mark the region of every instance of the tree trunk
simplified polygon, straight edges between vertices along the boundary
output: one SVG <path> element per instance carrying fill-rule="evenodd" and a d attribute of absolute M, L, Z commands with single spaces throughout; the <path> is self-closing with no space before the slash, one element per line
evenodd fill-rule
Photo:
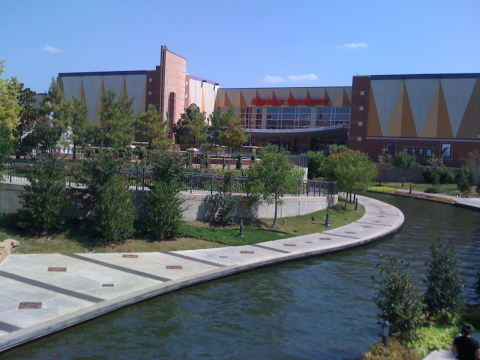
<path fill-rule="evenodd" d="M 278 201 L 278 198 L 279 197 L 275 196 L 275 203 L 274 220 L 272 226 L 273 227 L 277 226 L 276 225 L 277 219 Z"/>

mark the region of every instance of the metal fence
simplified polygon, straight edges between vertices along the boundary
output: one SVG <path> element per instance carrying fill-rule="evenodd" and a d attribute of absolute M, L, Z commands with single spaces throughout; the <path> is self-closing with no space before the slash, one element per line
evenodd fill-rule
<path fill-rule="evenodd" d="M 221 191 L 225 191 L 233 193 L 248 193 L 248 178 L 245 176 L 237 176 L 227 177 L 217 174 L 211 174 L 199 172 L 185 172 L 178 180 L 181 189 L 188 192 L 199 191 L 209 192 L 212 194 Z M 155 173 L 144 166 L 128 167 L 122 168 L 119 172 L 128 184 L 129 186 L 138 190 L 143 190 L 153 185 L 156 179 Z M 314 196 L 337 195 L 337 182 L 309 180 L 299 180 L 297 183 L 297 188 L 293 195 Z M 14 183 L 28 183 L 27 176 L 34 168 L 35 162 L 31 160 L 13 160 L 8 162 L 5 170 L 3 174 L 3 181 Z M 69 186 L 83 186 L 82 181 L 77 172 L 73 170 L 71 166 L 65 165 L 66 174 L 66 184 Z"/>

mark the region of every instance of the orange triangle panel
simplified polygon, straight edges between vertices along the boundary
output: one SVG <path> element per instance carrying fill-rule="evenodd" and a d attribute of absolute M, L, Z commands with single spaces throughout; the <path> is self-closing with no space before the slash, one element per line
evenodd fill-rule
<path fill-rule="evenodd" d="M 368 109 L 369 107 L 368 119 L 367 136 L 381 136 L 383 135 L 378 115 L 375 101 L 373 91 L 370 91 L 369 104 Z"/>
<path fill-rule="evenodd" d="M 417 134 L 409 99 L 405 84 L 404 83 L 403 90 L 402 113 L 401 137 L 417 137 Z"/>

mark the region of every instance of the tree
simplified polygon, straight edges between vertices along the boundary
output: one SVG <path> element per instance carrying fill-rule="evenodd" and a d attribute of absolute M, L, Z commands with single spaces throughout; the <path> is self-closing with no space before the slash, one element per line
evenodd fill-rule
<path fill-rule="evenodd" d="M 11 132 L 5 123 L 0 123 L 0 180 L 4 178 L 2 173 L 5 167 L 5 163 L 9 157 L 13 150 L 12 142 L 11 137 Z"/>
<path fill-rule="evenodd" d="M 392 161 L 393 165 L 394 166 L 402 170 L 402 186 L 403 188 L 406 178 L 406 173 L 411 169 L 417 166 L 417 163 L 415 157 L 406 153 L 402 151 L 395 154 Z"/>
<path fill-rule="evenodd" d="M 158 180 L 145 195 L 145 205 L 144 228 L 151 238 L 157 240 L 169 240 L 178 236 L 180 232 L 180 226 L 183 221 L 183 212 L 181 206 L 183 202 L 179 194 L 177 187 L 172 184 L 166 183 Z"/>
<path fill-rule="evenodd" d="M 65 213 L 68 203 L 66 196 L 66 174 L 63 166 L 63 162 L 48 154 L 46 157 L 42 157 L 39 162 L 35 164 L 33 171 L 26 175 L 29 184 L 25 185 L 25 191 L 21 196 L 23 206 L 19 213 L 20 221 L 19 226 L 38 233 L 46 233 L 50 231 L 59 229 L 63 226 L 65 219 Z"/>
<path fill-rule="evenodd" d="M 321 169 L 328 180 L 337 182 L 340 191 L 354 194 L 361 190 L 365 189 L 375 178 L 377 174 L 377 169 L 373 163 L 366 154 L 356 150 L 350 150 L 346 150 L 341 152 L 335 152 L 326 158 L 324 164 Z M 347 206 L 347 198 L 345 198 L 345 210 Z"/>
<path fill-rule="evenodd" d="M 263 200 L 270 204 L 274 203 L 275 207 L 274 219 L 272 227 L 276 225 L 278 210 L 278 206 L 281 202 L 280 198 L 289 193 L 293 194 L 297 192 L 297 181 L 302 178 L 301 170 L 294 170 L 293 165 L 285 155 L 281 153 L 270 153 L 262 153 L 262 160 L 251 165 L 248 172 L 248 177 L 256 184 L 253 190 L 256 193 L 261 194 Z"/>
<path fill-rule="evenodd" d="M 458 268 L 458 263 L 453 246 L 449 243 L 445 241 L 438 241 L 431 246 L 431 259 L 426 262 L 427 269 L 427 276 L 426 281 L 427 287 L 424 298 L 427 312 L 432 316 L 443 313 L 453 313 L 461 303 L 460 299 L 463 288 L 463 283 L 460 272 Z"/>
<path fill-rule="evenodd" d="M 20 89 L 20 84 L 15 77 L 3 79 L 1 76 L 4 70 L 4 61 L 0 61 L 0 119 L 0 123 L 2 123 L 12 132 L 15 130 L 20 119 L 21 106 L 18 102 L 18 100 Z M 13 138 L 13 133 L 10 134 Z"/>
<path fill-rule="evenodd" d="M 115 91 L 109 90 L 102 95 L 103 109 L 100 113 L 101 124 L 106 128 L 105 138 L 112 147 L 124 147 L 132 143 L 134 139 L 134 122 L 133 107 L 134 97 L 130 98 L 126 92 L 122 92 L 117 102 L 115 99 L 116 97 Z"/>
<path fill-rule="evenodd" d="M 385 262 L 381 262 L 376 265 L 379 272 L 378 277 L 374 277 L 377 293 L 374 300 L 380 312 L 379 317 L 389 322 L 391 327 L 391 333 L 397 336 L 404 343 L 415 337 L 414 330 L 421 325 L 423 316 L 421 297 L 414 285 L 407 271 L 411 265 L 400 260 L 391 257 Z"/>
<path fill-rule="evenodd" d="M 308 179 L 314 179 L 320 176 L 321 176 L 322 172 L 321 173 L 321 168 L 326 158 L 323 152 L 319 152 L 309 151 L 307 153 Z"/>
<path fill-rule="evenodd" d="M 477 192 L 479 192 L 480 194 L 480 151 L 478 150 L 474 150 L 470 152 L 469 152 L 466 159 L 464 159 L 466 167 L 470 168 L 473 173 L 477 183 Z"/>
<path fill-rule="evenodd" d="M 384 183 L 388 182 L 387 181 L 388 176 L 388 172 L 391 168 L 392 157 L 390 153 L 388 151 L 390 150 L 387 148 L 381 148 L 381 153 L 378 157 L 378 163 L 379 163 L 384 176 Z"/>
<path fill-rule="evenodd" d="M 434 155 L 426 161 L 431 165 L 424 169 L 423 174 L 425 180 L 430 183 L 436 185 L 440 183 L 450 183 L 454 181 L 454 176 L 453 171 L 446 167 L 443 162 L 443 158 L 436 158 Z"/>
<path fill-rule="evenodd" d="M 22 83 L 21 88 L 18 97 L 18 102 L 21 106 L 20 119 L 14 133 L 15 140 L 16 140 L 17 147 L 21 152 L 27 146 L 29 146 L 28 141 L 28 134 L 31 134 L 41 117 L 41 112 L 37 105 L 35 107 L 36 101 L 36 93 L 28 88 L 24 88 Z"/>
<path fill-rule="evenodd" d="M 187 147 L 193 147 L 197 148 L 203 145 L 206 141 L 208 136 L 205 112 L 201 112 L 199 108 L 193 103 L 189 108 L 186 109 L 186 112 L 181 115 L 181 119 L 176 123 L 173 129 L 177 143 L 181 144 Z"/>
<path fill-rule="evenodd" d="M 241 117 L 236 114 L 234 108 L 230 108 L 221 114 L 219 123 L 215 124 L 215 129 L 216 133 L 215 136 L 216 140 L 219 144 L 224 145 L 232 149 L 236 149 L 242 146 L 244 142 L 248 139 L 248 135 L 243 127 L 243 121 Z M 212 118 L 213 121 L 216 118 Z"/>
<path fill-rule="evenodd" d="M 157 153 L 152 156 L 149 161 L 152 163 L 152 170 L 155 175 L 157 181 L 161 181 L 168 184 L 179 186 L 183 177 L 185 170 L 184 164 L 184 160 L 180 154 L 172 152 L 164 152 L 162 153 Z"/>
<path fill-rule="evenodd" d="M 455 182 L 456 180 L 457 187 L 462 194 L 468 192 L 475 183 L 475 181 L 473 173 L 470 169 L 464 166 L 463 166 L 458 169 L 458 170 L 455 177 Z"/>
<path fill-rule="evenodd" d="M 69 137 L 73 144 L 73 159 L 76 160 L 77 146 L 83 146 L 88 143 L 92 140 L 91 135 L 92 133 L 91 126 L 88 119 L 88 108 L 86 102 L 82 99 L 75 97 L 73 97 L 68 100 L 68 104 L 70 107 L 68 122 L 69 127 L 71 132 Z"/>
<path fill-rule="evenodd" d="M 156 108 L 153 104 L 149 104 L 146 112 L 142 112 L 137 116 L 135 124 L 135 136 L 137 141 L 146 142 L 148 143 L 148 149 L 167 150 L 172 144 L 172 140 L 168 136 L 168 122 L 164 120 L 162 115 L 158 113 Z"/>
<path fill-rule="evenodd" d="M 124 181 L 122 177 L 118 175 L 114 175 L 111 179 L 100 188 L 100 196 L 95 204 L 94 213 L 95 215 L 94 220 L 95 228 L 106 240 L 119 242 L 129 237 L 134 231 L 134 226 L 135 210 L 131 193 L 128 186 Z"/>

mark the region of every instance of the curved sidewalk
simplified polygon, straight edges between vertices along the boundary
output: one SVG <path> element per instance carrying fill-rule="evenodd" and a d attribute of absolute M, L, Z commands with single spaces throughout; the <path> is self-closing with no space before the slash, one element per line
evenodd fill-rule
<path fill-rule="evenodd" d="M 240 272 L 292 260 L 339 251 L 368 243 L 398 230 L 404 222 L 403 212 L 393 206 L 371 198 L 359 196 L 359 201 L 365 208 L 365 215 L 357 221 L 343 227 L 307 235 L 243 246 L 168 252 L 124 254 L 118 253 L 106 253 L 11 255 L 0 266 L 0 352 L 21 344 L 140 301 L 174 290 Z M 326 229 L 322 224 L 319 229 Z"/>

